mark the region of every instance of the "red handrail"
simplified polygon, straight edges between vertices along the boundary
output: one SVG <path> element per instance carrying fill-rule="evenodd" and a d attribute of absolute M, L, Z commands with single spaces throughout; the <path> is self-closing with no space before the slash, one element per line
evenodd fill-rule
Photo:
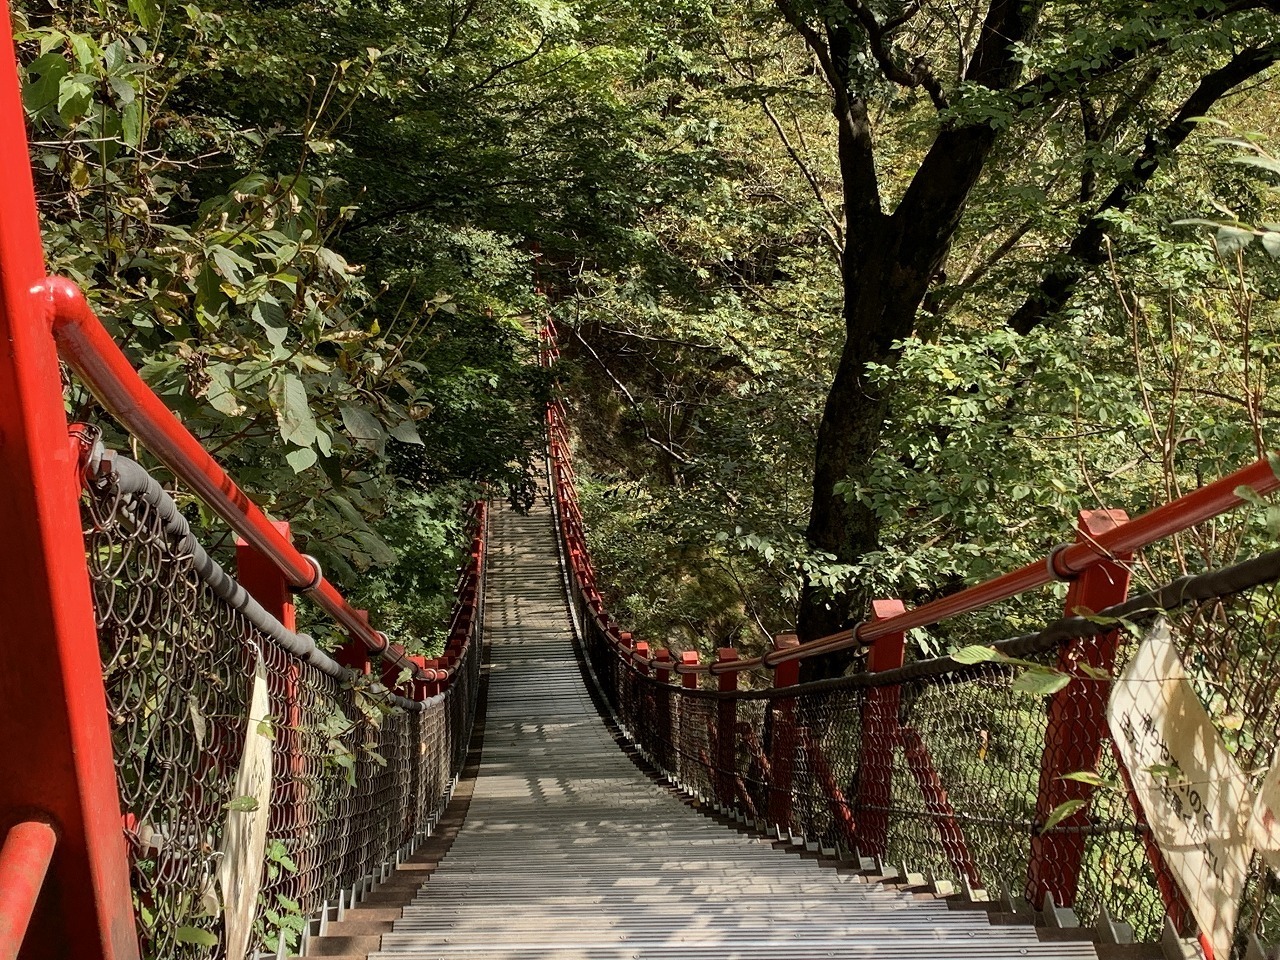
<path fill-rule="evenodd" d="M 786 661 L 857 646 L 869 645 L 882 636 L 934 624 L 955 616 L 974 611 L 1058 579 L 1073 579 L 1091 566 L 1108 559 L 1133 552 L 1228 511 L 1246 502 L 1234 492 L 1240 487 L 1247 487 L 1261 495 L 1280 489 L 1280 480 L 1268 459 L 1264 458 L 1182 497 L 1154 509 L 1095 538 L 1091 543 L 1071 543 L 1052 552 L 1044 561 L 1037 562 L 885 620 L 870 622 L 785 650 L 768 653 L 754 663 L 771 667 Z"/>
<path fill-rule="evenodd" d="M 399 668 L 408 669 L 415 680 L 436 681 L 436 671 L 419 667 L 353 608 L 321 572 L 319 565 L 286 540 L 262 511 L 147 386 L 91 308 L 79 286 L 64 278 L 48 277 L 36 294 L 44 294 L 50 303 L 52 332 L 61 356 L 85 382 L 103 407 L 249 544 L 271 561 L 280 571 L 292 588 L 310 593 L 321 608 L 344 628 L 349 635 Z"/>

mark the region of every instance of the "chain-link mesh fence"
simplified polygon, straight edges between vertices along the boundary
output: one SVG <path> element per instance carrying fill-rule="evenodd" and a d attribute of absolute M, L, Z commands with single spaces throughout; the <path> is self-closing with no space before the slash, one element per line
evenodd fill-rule
<path fill-rule="evenodd" d="M 210 581 L 206 557 L 194 557 L 190 538 L 175 534 L 173 505 L 107 478 L 89 489 L 84 501 L 85 535 L 143 955 L 166 960 L 223 957 L 231 924 L 232 859 L 245 859 L 247 870 L 261 870 L 262 886 L 251 908 L 250 954 L 296 943 L 307 919 L 386 863 L 428 829 L 447 801 L 453 778 L 464 761 L 475 707 L 481 654 L 478 611 L 469 612 L 470 634 L 445 692 L 412 702 L 382 689 L 376 664 L 369 677 L 342 670 L 320 652 L 303 658 L 285 649 L 256 618 L 227 602 L 226 574 L 218 590 Z M 270 772 L 268 809 L 243 790 L 249 745 L 266 741 Z M 230 824 L 236 816 L 265 818 L 266 840 L 261 859 L 237 849 Z M 265 709 L 254 710 L 255 690 L 265 694 Z"/>
<path fill-rule="evenodd" d="M 724 693 L 680 687 L 678 674 L 661 683 L 651 667 L 620 655 L 617 631 L 577 593 L 577 612 L 593 674 L 621 726 L 659 768 L 692 793 L 739 814 L 757 826 L 924 874 L 1004 895 L 1072 905 L 1082 923 L 1094 923 L 1103 911 L 1132 925 L 1139 939 L 1158 940 L 1166 915 L 1187 935 L 1195 921 L 1168 865 L 1163 862 L 1110 734 L 1097 728 L 1098 710 L 1112 684 L 1069 666 L 1098 659 L 1086 648 L 1104 644 L 1119 676 L 1140 646 L 1136 633 L 1121 629 L 1069 640 L 1048 633 L 1001 644 L 1010 659 L 970 664 L 926 660 L 880 675 L 868 673 L 776 690 Z M 1280 585 L 1272 581 L 1194 603 L 1169 614 L 1174 647 L 1218 734 L 1256 796 L 1280 742 Z M 1280 905 L 1274 877 L 1259 854 L 1249 863 L 1233 951 L 1241 956 L 1249 933 L 1268 943 L 1280 938 Z M 1058 693 L 1039 695 L 1027 675 L 1073 677 Z M 1152 771 L 1177 788 L 1185 772 Z M 1151 621 L 1154 607 L 1127 619 L 1130 624 Z M 1272 557 L 1268 576 L 1280 575 L 1280 557 Z M 731 750 L 719 738 L 734 729 Z"/>

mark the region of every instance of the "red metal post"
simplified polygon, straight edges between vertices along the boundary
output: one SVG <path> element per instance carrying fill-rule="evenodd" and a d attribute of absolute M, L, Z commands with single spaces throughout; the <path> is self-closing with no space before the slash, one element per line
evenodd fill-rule
<path fill-rule="evenodd" d="M 968 846 L 954 809 L 924 741 L 916 730 L 899 726 L 899 740 L 907 765 L 917 783 L 939 835 L 943 849 L 957 876 L 964 877 L 974 888 L 985 886 Z"/>
<path fill-rule="evenodd" d="M 1079 771 L 1096 772 L 1104 747 L 1110 741 L 1105 712 L 1110 683 L 1089 678 L 1081 668 L 1112 674 L 1118 642 L 1118 630 L 1098 637 L 1077 640 L 1060 649 L 1057 668 L 1077 678 L 1050 699 L 1035 817 L 1040 824 L 1064 801 L 1089 798 L 1094 788 L 1084 783 L 1061 779 L 1066 774 Z M 1087 810 L 1082 810 L 1060 822 L 1065 830 L 1032 837 L 1027 890 L 1028 899 L 1038 908 L 1050 892 L 1058 905 L 1074 905 L 1087 837 L 1078 830 L 1089 823 Z M 1091 566 L 1070 584 L 1065 605 L 1068 617 L 1082 610 L 1095 611 L 1125 600 L 1131 573 L 1124 564 L 1132 557 L 1128 554 Z M 1097 538 L 1123 525 L 1128 519 L 1124 511 L 1081 511 L 1078 519 L 1076 544 L 1095 543 Z"/>
<path fill-rule="evenodd" d="M 236 537 L 237 580 L 268 613 L 275 617 L 287 630 L 296 631 L 296 611 L 293 595 L 283 574 L 273 560 L 240 537 Z M 274 529 L 285 541 L 292 542 L 290 526 L 287 522 L 271 522 Z"/>
<path fill-rule="evenodd" d="M 8 10 L 0 16 L 0 170 L 4 171 L 4 189 L 0 196 L 0 475 L 0 529 L 5 533 L 6 559 L 0 578 L 0 661 L 0 741 L 22 747 L 0 751 L 0 823 L 29 819 L 38 810 L 57 824 L 60 841 L 27 934 L 24 957 L 136 958 L 137 950 L 120 808 L 78 504 L 79 482 L 68 444 L 60 375 L 51 329 L 52 305 L 48 296 L 32 294 L 45 274 Z"/>
<path fill-rule="evenodd" d="M 28 820 L 16 824 L 10 828 L 0 851 L 0 960 L 15 960 L 22 946 L 57 843 L 57 834 L 48 822 L 41 820 Z"/>
<path fill-rule="evenodd" d="M 682 714 L 688 698 L 681 696 L 676 696 L 672 698 L 674 706 L 673 717 L 673 728 L 679 730 L 684 730 Z M 699 675 L 695 673 L 684 673 L 680 675 L 681 688 L 688 690 L 697 690 L 699 685 Z M 700 663 L 700 657 L 697 651 L 688 650 L 680 653 L 680 666 L 695 667 Z M 686 760 L 684 754 L 678 751 L 673 754 L 674 762 L 677 768 L 682 768 Z M 709 771 L 710 765 L 705 755 L 700 753 L 699 760 Z"/>
<path fill-rule="evenodd" d="M 715 753 L 715 793 L 718 800 L 726 806 L 734 806 L 737 750 L 736 699 L 726 698 L 717 702 L 717 735 Z M 734 692 L 738 685 L 738 672 L 725 672 L 718 675 L 718 689 L 722 692 Z M 738 659 L 738 651 L 732 647 L 718 648 L 717 664 L 729 663 Z"/>
<path fill-rule="evenodd" d="M 659 648 L 654 652 L 654 656 L 656 663 L 655 671 L 657 680 L 661 683 L 666 684 L 670 683 L 671 673 L 671 653 L 669 649 L 665 648 Z"/>
<path fill-rule="evenodd" d="M 797 743 L 795 725 L 795 698 L 783 698 L 773 702 L 770 750 L 770 763 L 769 818 L 778 828 L 789 829 L 792 816 L 792 786 L 795 754 Z M 779 688 L 793 686 L 799 683 L 800 661 L 786 661 L 774 669 L 773 686 Z M 797 634 L 781 634 L 774 639 L 775 650 L 787 649 L 800 645 Z"/>
<path fill-rule="evenodd" d="M 648 675 L 650 672 L 650 667 L 648 661 L 650 654 L 650 648 L 648 643 L 644 641 L 634 643 L 634 654 L 637 659 L 635 664 L 641 675 Z"/>
<path fill-rule="evenodd" d="M 698 666 L 700 658 L 696 651 L 685 651 L 681 653 L 681 665 L 688 666 Z M 686 689 L 698 689 L 698 675 L 694 673 L 682 673 L 682 687 Z"/>
<path fill-rule="evenodd" d="M 865 856 L 886 857 L 894 755 L 897 742 L 900 689 L 895 685 L 868 688 L 862 714 L 861 752 L 858 774 L 857 822 L 859 833 L 857 840 L 860 852 Z M 905 654 L 905 633 L 897 632 L 883 636 L 876 640 L 869 653 L 867 667 L 870 672 L 882 672 L 903 666 Z M 873 623 L 905 613 L 904 605 L 897 599 L 873 600 Z"/>
<path fill-rule="evenodd" d="M 673 761 L 676 755 L 672 742 L 673 718 L 676 697 L 670 687 L 672 672 L 672 661 L 670 649 L 660 648 L 654 652 L 656 677 L 659 683 L 655 698 L 655 735 L 658 749 L 655 751 L 661 766 L 672 772 L 675 765 Z"/>

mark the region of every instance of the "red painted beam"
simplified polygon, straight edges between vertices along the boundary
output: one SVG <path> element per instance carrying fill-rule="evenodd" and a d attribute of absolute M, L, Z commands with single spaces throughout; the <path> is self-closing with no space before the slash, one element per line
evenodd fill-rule
<path fill-rule="evenodd" d="M 889 808 L 891 804 L 894 756 L 898 740 L 898 726 L 901 689 L 896 685 L 870 687 L 865 691 L 861 717 L 861 744 L 857 777 L 857 822 L 859 830 L 857 845 L 863 854 L 875 857 L 888 856 Z M 897 631 L 884 637 L 872 647 L 867 666 L 869 672 L 882 672 L 902 667 L 905 655 L 905 635 Z M 898 599 L 880 599 L 872 602 L 876 622 L 888 622 L 901 616 L 905 605 Z"/>
<path fill-rule="evenodd" d="M 790 830 L 792 818 L 794 763 L 797 746 L 795 698 L 776 699 L 771 706 L 771 732 L 770 741 L 771 753 L 768 808 L 769 818 L 776 827 Z M 799 662 L 792 661 L 783 664 L 774 672 L 773 687 L 783 687 L 799 683 Z M 800 644 L 796 634 L 781 634 L 774 639 L 775 650 L 792 648 Z"/>
<path fill-rule="evenodd" d="M 909 769 L 919 788 L 927 809 L 938 830 L 944 852 L 957 875 L 967 878 L 971 886 L 980 888 L 984 885 L 976 864 L 972 857 L 954 809 L 934 765 L 929 751 L 923 739 L 915 729 L 899 727 L 899 742 Z"/>
<path fill-rule="evenodd" d="M 0 582 L 0 741 L 11 746 L 0 752 L 0 823 L 15 823 L 40 810 L 59 826 L 61 840 L 27 934 L 23 957 L 132 960 L 138 955 L 118 794 L 78 503 L 79 479 L 68 441 L 58 361 L 50 333 L 52 309 L 47 293 L 32 293 L 45 274 L 8 10 L 0 16 L 0 166 L 5 179 L 0 198 L 0 524 L 5 546 Z"/>

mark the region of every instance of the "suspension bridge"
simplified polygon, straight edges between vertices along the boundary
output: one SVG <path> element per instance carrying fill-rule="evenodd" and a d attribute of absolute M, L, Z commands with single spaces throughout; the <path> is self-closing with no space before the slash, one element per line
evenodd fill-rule
<path fill-rule="evenodd" d="M 0 70 L 0 336 L 0 525 L 16 558 L 0 579 L 5 666 L 0 672 L 0 729 L 17 749 L 0 751 L 0 958 L 280 958 L 296 956 L 434 958 L 647 958 L 994 957 L 1264 960 L 1280 936 L 1274 867 L 1280 863 L 1279 551 L 1129 594 L 1135 551 L 1169 551 L 1168 538 L 1280 487 L 1267 458 L 1131 520 L 1120 510 L 1090 511 L 1045 559 L 915 609 L 883 597 L 863 624 L 807 644 L 785 635 L 757 656 L 722 647 L 714 659 L 651 646 L 611 618 L 577 501 L 570 410 L 558 399 L 547 407 L 547 477 L 530 512 L 477 502 L 442 655 L 416 656 L 377 628 L 377 611 L 355 610 L 325 575 L 146 386 L 70 280 L 45 276 L 16 77 Z M 236 539 L 234 570 L 201 543 L 172 497 L 142 464 L 109 447 L 99 424 L 67 422 L 62 369 Z M 1069 582 L 1063 617 L 1020 636 L 990 636 L 992 605 L 1056 581 Z M 907 631 L 973 617 L 972 643 L 945 657 L 909 657 Z M 846 676 L 801 683 L 802 660 L 845 650 L 856 666 Z M 330 650 L 298 627 L 299 597 L 346 640 Z M 540 328 L 541 362 L 557 362 L 556 329 Z M 6 19 L 0 58 L 14 56 Z"/>

